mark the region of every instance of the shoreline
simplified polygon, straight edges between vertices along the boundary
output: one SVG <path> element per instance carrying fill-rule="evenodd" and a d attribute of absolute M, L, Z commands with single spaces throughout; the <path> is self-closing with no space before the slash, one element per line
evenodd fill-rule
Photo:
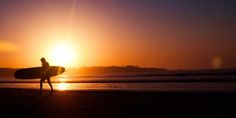
<path fill-rule="evenodd" d="M 215 117 L 225 117 L 232 113 L 233 114 L 236 108 L 236 92 L 194 92 L 196 91 L 188 92 L 146 92 L 138 91 L 140 92 L 128 91 L 59 91 L 57 90 L 51 93 L 45 89 L 41 95 L 38 90 L 20 89 L 0 89 L 0 105 L 1 103 L 0 111 L 3 116 L 9 116 L 17 114 L 22 117 L 47 117 L 45 118 L 54 117 L 62 118 L 67 117 L 83 117 L 88 118 L 99 117 L 103 118 L 110 117 L 165 117 L 173 116 L 177 117 L 204 117 L 208 116 Z"/>
<path fill-rule="evenodd" d="M 59 83 L 52 83 L 54 90 L 59 90 L 72 91 L 70 90 L 79 91 L 129 91 L 133 92 L 137 91 L 144 92 L 150 92 L 148 91 L 155 92 L 222 92 L 236 92 L 236 83 L 232 82 L 223 83 L 221 82 L 215 83 L 217 82 L 211 83 L 72 83 L 63 82 Z M 36 83 L 0 83 L 0 90 L 2 87 L 2 89 L 6 88 L 11 89 L 17 88 L 18 89 L 28 89 L 39 90 L 39 84 L 38 82 Z M 47 83 L 45 82 L 43 86 L 44 91 L 45 90 L 50 90 L 50 89 Z"/>

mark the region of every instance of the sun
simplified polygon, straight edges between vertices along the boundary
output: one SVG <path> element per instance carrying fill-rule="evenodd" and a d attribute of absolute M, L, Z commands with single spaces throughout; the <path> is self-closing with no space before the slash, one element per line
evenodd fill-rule
<path fill-rule="evenodd" d="M 53 65 L 63 66 L 70 67 L 68 66 L 73 66 L 75 63 L 76 57 L 77 57 L 75 49 L 73 45 L 65 42 L 61 42 L 63 43 L 59 43 L 55 45 L 54 44 L 50 52 L 49 51 L 49 55 L 50 59 L 49 59 Z"/>

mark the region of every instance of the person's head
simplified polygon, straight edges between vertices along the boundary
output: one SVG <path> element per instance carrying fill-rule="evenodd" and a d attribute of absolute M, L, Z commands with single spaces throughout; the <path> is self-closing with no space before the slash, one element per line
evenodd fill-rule
<path fill-rule="evenodd" d="M 41 62 L 46 62 L 46 60 L 43 56 L 41 59 Z"/>

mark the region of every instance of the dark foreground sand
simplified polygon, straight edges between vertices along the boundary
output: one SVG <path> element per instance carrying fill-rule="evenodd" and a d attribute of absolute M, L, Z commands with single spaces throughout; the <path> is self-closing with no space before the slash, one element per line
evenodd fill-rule
<path fill-rule="evenodd" d="M 111 118 L 124 117 L 136 118 L 137 117 L 147 117 L 145 118 L 154 117 L 187 117 L 191 118 L 194 117 L 199 118 L 206 117 L 210 117 L 214 118 L 219 117 L 228 117 L 232 115 L 236 116 L 236 93 L 228 92 L 158 92 L 139 92 L 105 91 L 56 91 L 52 94 L 48 91 L 44 91 L 41 95 L 35 90 L 11 89 L 0 89 L 0 117 L 14 117 L 16 114 L 16 118 L 23 117 L 36 117 L 59 118 L 69 118 L 73 117 L 82 118 L 96 118 L 100 117 L 102 118 L 107 117 Z"/>

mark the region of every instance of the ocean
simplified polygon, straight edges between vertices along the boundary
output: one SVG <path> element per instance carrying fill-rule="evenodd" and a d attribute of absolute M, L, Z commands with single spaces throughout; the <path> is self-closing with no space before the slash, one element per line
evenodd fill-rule
<path fill-rule="evenodd" d="M 81 91 L 138 91 L 142 91 L 153 92 L 157 91 L 163 92 L 161 91 L 174 92 L 184 92 L 193 91 L 206 92 L 210 91 L 215 92 L 226 92 L 224 91 L 235 92 L 236 90 L 236 86 L 235 75 L 223 75 L 219 76 L 219 75 L 213 76 L 215 75 L 207 76 L 206 75 L 200 76 L 131 76 L 119 74 L 113 75 L 97 75 L 83 76 L 76 74 L 66 74 L 66 73 L 59 76 L 50 78 L 55 90 L 68 91 L 66 90 Z M 0 77 L 0 88 L 4 88 L 27 89 L 39 89 L 39 79 L 25 80 L 16 79 L 13 77 Z M 45 82 L 42 89 L 46 90 L 50 90 L 50 88 L 46 81 Z"/>

